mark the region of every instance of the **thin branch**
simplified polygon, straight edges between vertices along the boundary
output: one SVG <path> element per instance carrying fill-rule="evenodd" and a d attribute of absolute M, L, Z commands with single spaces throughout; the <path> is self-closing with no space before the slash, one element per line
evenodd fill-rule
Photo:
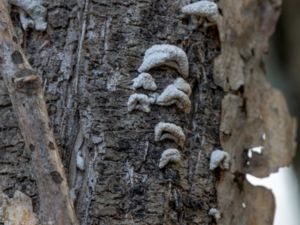
<path fill-rule="evenodd" d="M 33 169 L 38 188 L 39 198 L 39 216 L 41 224 L 70 225 L 74 225 L 78 224 L 75 214 L 73 204 L 69 197 L 69 190 L 66 178 L 53 133 L 50 126 L 47 110 L 43 94 L 42 80 L 31 67 L 26 58 L 21 47 L 18 43 L 9 14 L 7 2 L 2 0 L 0 3 L 0 62 L 1 74 L 8 89 L 14 110 L 18 118 L 21 130 L 25 140 L 26 145 L 31 152 Z"/>

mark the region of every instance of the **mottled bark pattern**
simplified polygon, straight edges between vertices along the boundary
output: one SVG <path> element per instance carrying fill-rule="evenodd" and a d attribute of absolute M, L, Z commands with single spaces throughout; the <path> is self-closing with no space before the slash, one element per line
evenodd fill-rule
<path fill-rule="evenodd" d="M 26 59 L 17 39 L 15 33 L 8 9 L 8 5 L 5 0 L 0 3 L 0 44 L 1 42 L 0 52 L 1 64 L 0 62 L 1 75 L 8 90 L 11 101 L 18 120 L 22 135 L 23 135 L 25 144 L 31 153 L 32 165 L 34 177 L 37 183 L 37 188 L 39 196 L 39 215 L 40 223 L 44 225 L 49 225 L 53 224 L 62 225 L 78 225 L 73 204 L 69 196 L 69 189 L 62 163 L 54 138 L 53 132 L 50 124 L 43 92 L 42 79 L 36 73 Z M 11 223 L 7 221 L 2 221 L 6 224 Z"/>

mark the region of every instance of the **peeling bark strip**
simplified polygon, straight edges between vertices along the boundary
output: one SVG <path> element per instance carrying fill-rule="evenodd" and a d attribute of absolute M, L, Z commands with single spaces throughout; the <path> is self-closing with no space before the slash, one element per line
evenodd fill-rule
<path fill-rule="evenodd" d="M 32 201 L 30 197 L 19 191 L 15 191 L 13 198 L 10 198 L 7 196 L 0 190 L 0 222 L 1 224 L 18 225 L 37 225 L 38 221 L 34 212 L 33 213 Z"/>
<path fill-rule="evenodd" d="M 220 140 L 222 148 L 228 151 L 232 159 L 230 172 L 224 172 L 217 184 L 218 207 L 225 216 L 218 221 L 218 225 L 244 224 L 269 225 L 273 224 L 274 207 L 274 199 L 271 191 L 261 187 L 254 187 L 246 181 L 245 175 L 249 173 L 258 177 L 266 177 L 271 173 L 277 172 L 279 168 L 290 164 L 294 155 L 295 145 L 295 119 L 290 116 L 285 99 L 279 91 L 273 89 L 266 79 L 262 64 L 262 60 L 268 49 L 268 41 L 273 32 L 278 17 L 281 4 L 281 0 L 268 0 L 264 1 L 248 0 L 241 1 L 231 0 L 221 0 L 217 3 L 222 12 L 222 17 L 218 22 L 221 45 L 221 53 L 216 59 L 214 65 L 214 82 L 227 92 L 222 101 L 222 112 L 220 130 Z M 254 146 L 263 149 L 261 154 L 254 154 L 251 158 L 246 155 Z"/>
<path fill-rule="evenodd" d="M 0 1 L 0 40 L 1 74 L 8 89 L 13 106 L 19 120 L 20 125 L 26 144 L 31 151 L 33 166 L 38 188 L 40 208 L 39 209 L 39 215 L 41 224 L 71 225 L 77 224 L 73 206 L 69 198 L 69 191 L 64 172 L 61 160 L 58 154 L 58 150 L 54 140 L 53 134 L 49 126 L 49 120 L 43 95 L 41 78 L 33 72 L 31 67 L 24 56 L 21 47 L 13 41 L 13 28 L 7 8 L 7 1 Z M 24 73 L 24 69 L 31 71 L 33 73 Z M 54 144 L 49 145 L 49 142 Z"/>

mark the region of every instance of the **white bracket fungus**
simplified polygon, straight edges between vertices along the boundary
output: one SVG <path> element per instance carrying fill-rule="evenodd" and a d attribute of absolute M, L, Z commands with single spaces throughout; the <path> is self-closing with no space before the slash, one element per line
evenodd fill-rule
<path fill-rule="evenodd" d="M 143 60 L 142 64 L 139 68 L 138 71 L 140 72 L 144 72 L 149 70 L 155 67 L 166 65 L 172 68 L 174 68 L 184 77 L 188 77 L 189 68 L 188 59 L 186 53 L 180 48 L 176 46 L 167 44 L 160 44 L 158 45 L 154 45 L 147 50 L 146 51 Z"/>
<path fill-rule="evenodd" d="M 42 1 L 40 0 L 8 0 L 9 3 L 18 7 L 25 11 L 30 17 L 34 22 L 34 26 L 36 30 L 45 30 L 47 26 L 47 22 L 45 21 L 46 13 L 46 9 L 43 5 L 42 7 Z M 21 19 L 27 24 L 22 24 L 23 28 L 26 28 L 29 24 L 29 18 L 28 21 L 24 20 L 24 15 L 20 14 Z"/>
<path fill-rule="evenodd" d="M 190 86 L 188 82 L 187 82 L 182 78 L 178 77 L 180 78 L 177 78 L 174 82 L 174 86 L 179 90 L 185 93 L 189 96 L 191 95 L 192 91 Z"/>
<path fill-rule="evenodd" d="M 150 104 L 154 103 L 154 100 L 149 98 L 147 95 L 143 94 L 132 94 L 129 98 L 127 105 L 128 107 L 128 111 L 130 112 L 134 110 L 137 110 L 142 111 L 148 113 L 150 112 Z"/>
<path fill-rule="evenodd" d="M 205 0 L 201 1 L 199 1 L 185 6 L 182 8 L 182 12 L 183 14 L 200 16 L 200 17 L 204 17 L 211 21 L 211 22 L 215 22 L 217 20 L 218 12 L 218 8 L 217 4 L 211 1 Z"/>
<path fill-rule="evenodd" d="M 185 135 L 183 132 L 182 128 L 172 123 L 159 122 L 155 127 L 155 140 L 156 142 L 161 141 L 167 139 L 173 140 L 176 143 L 181 147 L 183 147 L 185 142 Z"/>
<path fill-rule="evenodd" d="M 171 148 L 166 150 L 162 153 L 160 160 L 159 165 L 160 170 L 161 169 L 163 168 L 169 163 L 179 163 L 181 161 L 181 157 L 180 152 L 176 149 Z"/>
<path fill-rule="evenodd" d="M 221 220 L 221 214 L 219 210 L 215 208 L 212 208 L 210 209 L 208 214 L 214 217 L 217 222 L 220 218 Z"/>
<path fill-rule="evenodd" d="M 146 90 L 150 90 L 153 91 L 157 90 L 157 86 L 151 74 L 147 73 L 140 73 L 139 76 L 133 79 L 133 88 L 135 89 L 142 88 Z"/>
<path fill-rule="evenodd" d="M 221 169 L 229 169 L 230 165 L 230 157 L 228 153 L 224 151 L 220 150 L 217 149 L 212 152 L 210 160 L 210 170 L 213 170 L 220 166 Z"/>
<path fill-rule="evenodd" d="M 187 94 L 181 91 L 174 86 L 176 85 L 170 85 L 166 87 L 166 88 L 157 99 L 156 102 L 158 105 L 165 106 L 169 106 L 175 104 L 180 109 L 184 111 L 184 113 L 189 113 L 191 109 L 191 102 Z"/>

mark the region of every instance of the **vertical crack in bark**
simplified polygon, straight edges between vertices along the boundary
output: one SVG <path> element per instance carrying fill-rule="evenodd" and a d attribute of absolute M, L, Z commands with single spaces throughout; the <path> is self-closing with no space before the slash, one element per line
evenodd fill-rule
<path fill-rule="evenodd" d="M 85 0 L 84 10 L 83 15 L 83 21 L 82 26 L 81 33 L 78 46 L 77 60 L 76 65 L 74 81 L 75 83 L 75 93 L 76 97 L 78 95 L 78 91 L 79 75 L 81 59 L 82 49 L 85 36 L 86 31 L 87 17 L 89 2 L 89 0 Z"/>
<path fill-rule="evenodd" d="M 18 118 L 21 130 L 27 147 L 31 150 L 32 158 L 32 164 L 38 188 L 40 206 L 39 211 L 39 216 L 41 224 L 72 225 L 78 224 L 72 203 L 69 197 L 69 190 L 61 160 L 58 153 L 58 149 L 54 139 L 53 133 L 49 125 L 49 120 L 46 106 L 44 98 L 41 78 L 33 71 L 24 54 L 20 46 L 13 41 L 13 37 L 14 31 L 8 10 L 8 6 L 6 1 L 0 1 L 0 42 L 1 46 L 0 50 L 1 64 L 0 62 L 1 74 L 8 89 L 12 104 Z"/>

